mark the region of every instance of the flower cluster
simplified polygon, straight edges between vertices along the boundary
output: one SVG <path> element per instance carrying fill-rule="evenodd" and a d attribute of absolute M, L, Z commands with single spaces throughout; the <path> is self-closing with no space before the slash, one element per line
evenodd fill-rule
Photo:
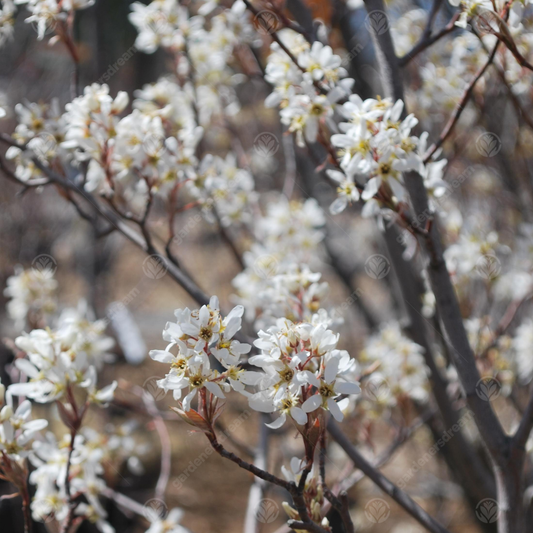
<path fill-rule="evenodd" d="M 427 133 L 420 137 L 412 135 L 411 131 L 418 122 L 412 114 L 402 119 L 403 103 L 400 99 L 394 103 L 391 99 L 368 99 L 363 101 L 358 95 L 350 95 L 349 100 L 340 107 L 341 115 L 349 122 L 340 122 L 339 127 L 344 133 L 332 135 L 331 140 L 332 144 L 339 149 L 340 164 L 343 172 L 332 170 L 328 171 L 329 176 L 338 183 L 338 197 L 331 207 L 332 213 L 339 213 L 350 203 L 361 198 L 366 201 L 363 216 L 374 214 L 379 207 L 379 203 L 374 198 L 383 185 L 385 198 L 394 196 L 399 202 L 405 200 L 402 172 L 414 170 L 425 176 L 430 175 L 427 168 L 437 164 L 442 176 L 442 167 L 444 162 L 423 164 L 427 138 Z M 436 177 L 432 174 L 433 182 Z M 361 196 L 358 189 L 362 189 Z"/>
<path fill-rule="evenodd" d="M 286 317 L 294 321 L 305 320 L 311 320 L 313 315 L 319 312 L 329 322 L 326 311 L 322 307 L 322 303 L 328 292 L 328 283 L 320 283 L 321 273 L 312 272 L 308 266 L 304 264 L 291 263 L 278 265 L 275 259 L 268 255 L 259 255 L 254 261 L 254 268 L 248 268 L 234 279 L 234 284 L 237 289 L 237 300 L 243 303 L 246 307 L 248 317 L 255 320 L 256 329 L 267 327 L 274 323 L 276 319 Z M 253 255 L 253 250 L 246 257 L 248 262 Z"/>
<path fill-rule="evenodd" d="M 103 478 L 104 470 L 102 465 L 105 449 L 93 443 L 82 434 L 77 435 L 72 444 L 70 434 L 66 435 L 58 442 L 52 433 L 47 433 L 46 440 L 34 444 L 33 452 L 30 456 L 30 461 L 35 468 L 29 478 L 30 483 L 36 485 L 36 490 L 31 505 L 33 519 L 40 522 L 45 521 L 50 516 L 60 522 L 65 519 L 69 511 L 69 499 L 67 493 L 66 479 L 68 458 L 71 444 L 73 449 L 70 461 L 70 493 L 85 497 L 86 502 L 77 505 L 75 511 L 76 515 L 94 523 L 102 533 L 114 533 L 114 529 L 106 520 L 107 514 L 100 500 L 101 494 L 107 486 Z"/>
<path fill-rule="evenodd" d="M 24 269 L 19 266 L 15 268 L 15 274 L 8 278 L 6 287 L 3 294 L 11 299 L 7 305 L 7 311 L 9 316 L 19 325 L 23 325 L 26 319 L 29 318 L 31 322 L 37 322 L 42 315 L 47 316 L 54 312 L 57 306 L 56 297 L 57 282 L 54 278 L 52 270 L 47 268 L 40 269 L 36 268 Z"/>
<path fill-rule="evenodd" d="M 77 386 L 86 390 L 88 402 L 104 405 L 112 399 L 117 383 L 114 382 L 100 390 L 96 387 L 97 376 L 96 366 L 101 366 L 102 350 L 111 348 L 113 340 L 104 336 L 102 324 L 89 324 L 86 320 L 77 319 L 69 313 L 63 318 L 63 324 L 55 330 L 35 329 L 15 339 L 16 346 L 27 354 L 27 358 L 18 358 L 14 364 L 29 378 L 29 382 L 10 385 L 11 394 L 26 396 L 40 403 L 47 403 L 62 398 L 70 386 Z"/>
<path fill-rule="evenodd" d="M 308 414 L 320 409 L 329 410 L 336 420 L 343 420 L 342 410 L 350 401 L 342 396 L 357 394 L 361 391 L 355 378 L 356 364 L 346 351 L 337 349 L 339 337 L 326 327 L 317 315 L 313 323 L 305 322 L 294 323 L 287 319 L 279 318 L 275 324 L 266 331 L 259 331 L 259 338 L 253 343 L 262 353 L 249 358 L 250 364 L 262 368 L 264 375 L 258 384 L 260 390 L 249 398 L 250 405 L 253 409 L 267 413 L 277 413 L 281 415 L 268 426 L 277 429 L 284 424 L 288 416 L 301 426 L 308 421 Z"/>
<path fill-rule="evenodd" d="M 270 326 L 275 318 L 286 317 L 293 319 L 308 319 L 321 307 L 320 302 L 327 292 L 327 285 L 319 283 L 320 274 L 312 272 L 307 263 L 318 263 L 319 246 L 324 237 L 323 226 L 325 222 L 324 213 L 313 198 L 303 201 L 289 201 L 282 195 L 273 197 L 266 207 L 266 214 L 262 217 L 256 218 L 253 231 L 255 241 L 250 250 L 244 253 L 245 269 L 233 279 L 233 284 L 237 292 L 236 300 L 243 305 L 250 320 L 261 319 L 256 324 L 257 329 Z"/>
<path fill-rule="evenodd" d="M 377 371 L 372 374 L 365 385 L 366 397 L 382 406 L 394 406 L 399 397 L 408 397 L 420 402 L 425 402 L 428 398 L 428 390 L 427 369 L 423 355 L 423 348 L 404 336 L 398 323 L 389 323 L 382 326 L 379 332 L 369 338 L 359 358 L 361 362 L 366 367 L 379 363 Z"/>
<path fill-rule="evenodd" d="M 217 217 L 225 227 L 242 223 L 249 225 L 253 222 L 252 207 L 258 198 L 254 190 L 254 180 L 248 171 L 237 167 L 234 155 L 229 154 L 225 159 L 208 154 L 203 158 L 192 179 L 186 183 L 187 190 L 201 208 L 208 221 L 215 221 Z"/>
<path fill-rule="evenodd" d="M 287 28 L 279 32 L 279 37 L 291 56 L 276 42 L 272 43 L 266 71 L 265 79 L 275 87 L 265 102 L 268 107 L 281 106 L 281 120 L 296 136 L 297 144 L 304 147 L 305 141 L 311 143 L 316 142 L 322 125 L 332 121 L 335 103 L 348 94 L 353 83 L 353 79 L 345 78 L 347 72 L 342 66 L 342 59 L 333 53 L 332 48 L 317 41 L 311 46 L 301 35 Z"/>
<path fill-rule="evenodd" d="M 409 10 L 396 20 L 393 23 L 391 27 L 391 34 L 397 57 L 405 56 L 418 42 L 422 36 L 426 25 L 427 17 L 427 12 L 423 9 L 418 8 Z"/>
<path fill-rule="evenodd" d="M 150 350 L 150 357 L 156 361 L 170 365 L 170 369 L 164 378 L 158 381 L 158 386 L 167 392 L 172 389 L 174 400 L 180 400 L 185 411 L 190 410 L 191 403 L 198 391 L 206 389 L 218 398 L 225 398 L 224 393 L 232 388 L 239 391 L 244 391 L 244 385 L 254 385 L 258 377 L 257 373 L 244 371 L 238 367 L 242 356 L 250 351 L 251 346 L 234 338 L 241 327 L 244 310 L 243 306 L 236 306 L 225 318 L 221 315 L 217 297 L 213 296 L 208 305 L 202 306 L 199 310 L 179 309 L 175 311 L 176 323 L 167 323 L 162 338 L 169 343 L 165 350 Z M 212 367 L 210 356 L 214 357 L 223 368 L 222 373 Z"/>
<path fill-rule="evenodd" d="M 449 0 L 450 4 L 454 6 L 460 6 L 462 9 L 460 17 L 456 25 L 462 28 L 467 28 L 468 23 L 475 18 L 488 15 L 495 17 L 488 20 L 494 22 L 496 14 L 502 11 L 506 3 L 500 0 L 492 2 L 488 0 Z M 522 18 L 525 7 L 530 4 L 530 0 L 514 0 L 510 3 L 510 21 L 511 25 L 515 26 L 519 24 Z"/>
<path fill-rule="evenodd" d="M 149 355 L 155 360 L 170 365 L 170 371 L 157 385 L 165 391 L 172 390 L 174 398 L 180 401 L 185 411 L 190 411 L 192 401 L 198 392 L 205 389 L 218 398 L 225 398 L 224 392 L 233 389 L 248 397 L 251 407 L 261 412 L 271 413 L 278 412 L 281 416 L 269 426 L 278 429 L 290 415 L 300 425 L 307 423 L 307 414 L 322 408 L 330 411 L 337 420 L 343 419 L 342 408 L 347 403 L 341 395 L 359 393 L 360 389 L 355 379 L 356 364 L 346 351 L 337 349 L 338 336 L 328 329 L 322 320 L 324 316 L 320 313 L 314 316 L 312 322 L 292 322 L 285 318 L 278 319 L 275 325 L 264 331 L 259 331 L 259 338 L 253 343 L 262 352 L 249 358 L 249 363 L 262 369 L 262 372 L 248 371 L 239 368 L 242 356 L 250 352 L 251 346 L 233 339 L 241 327 L 243 306 L 235 307 L 224 319 L 220 313 L 217 297 L 213 297 L 209 304 L 198 310 L 181 309 L 176 311 L 177 323 L 168 323 L 162 337 L 170 343 L 165 350 L 152 350 Z M 212 367 L 209 356 L 214 357 L 223 368 L 222 373 Z M 256 392 L 249 392 L 245 386 L 257 386 Z"/>
<path fill-rule="evenodd" d="M 31 420 L 32 408 L 30 400 L 24 400 L 14 409 L 12 393 L 9 387 L 6 393 L 4 385 L 0 383 L 0 451 L 11 460 L 18 461 L 23 458 L 28 456 L 31 448 L 31 442 L 38 432 L 48 426 L 48 422 L 43 419 Z"/>
<path fill-rule="evenodd" d="M 187 8 L 179 4 L 177 0 L 156 0 L 147 5 L 137 2 L 133 4 L 130 20 L 139 33 L 136 42 L 137 49 L 150 54 L 160 47 L 165 48 L 176 56 L 177 74 L 184 77 L 194 70 L 194 88 L 197 108 L 200 114 L 200 123 L 204 126 L 213 114 L 232 115 L 240 108 L 233 87 L 242 80 L 242 76 L 238 76 L 230 66 L 234 58 L 234 46 L 253 42 L 255 35 L 244 3 L 240 1 L 234 2 L 231 8 L 212 16 L 207 20 L 201 15 L 191 16 Z"/>

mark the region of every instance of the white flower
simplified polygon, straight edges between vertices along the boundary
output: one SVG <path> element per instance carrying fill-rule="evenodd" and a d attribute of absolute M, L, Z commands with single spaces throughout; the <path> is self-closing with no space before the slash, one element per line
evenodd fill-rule
<path fill-rule="evenodd" d="M 47 427 L 48 423 L 46 420 L 42 419 L 31 420 L 31 404 L 28 400 L 22 401 L 14 411 L 12 396 L 9 387 L 5 395 L 6 402 L 1 409 L 0 414 L 0 450 L 4 452 L 10 458 L 17 460 L 28 455 L 30 447 L 29 444 L 37 432 Z M 0 382 L 0 388 L 5 389 Z"/>
<path fill-rule="evenodd" d="M 359 385 L 354 382 L 349 382 L 339 379 L 338 373 L 340 361 L 338 357 L 330 357 L 325 366 L 318 376 L 311 372 L 306 372 L 306 377 L 308 382 L 317 388 L 317 394 L 312 395 L 303 403 L 302 408 L 306 413 L 312 412 L 321 407 L 330 411 L 334 418 L 339 421 L 342 421 L 344 417 L 341 408 L 336 400 L 341 394 L 359 394 L 361 391 Z"/>
<path fill-rule="evenodd" d="M 352 179 L 348 178 L 346 175 L 339 171 L 333 170 L 328 170 L 326 174 L 340 185 L 337 188 L 338 198 L 330 205 L 330 212 L 333 214 L 337 214 L 343 211 L 351 203 L 359 200 L 360 196 L 357 186 Z"/>

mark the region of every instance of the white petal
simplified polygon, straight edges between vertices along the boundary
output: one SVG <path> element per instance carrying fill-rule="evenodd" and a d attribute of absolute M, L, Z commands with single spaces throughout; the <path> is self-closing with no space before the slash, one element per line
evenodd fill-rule
<path fill-rule="evenodd" d="M 298 424 L 303 425 L 307 422 L 307 415 L 301 408 L 297 407 L 293 407 L 292 409 L 291 407 L 290 413 L 292 417 Z"/>
<path fill-rule="evenodd" d="M 343 420 L 344 416 L 337 403 L 331 398 L 327 400 L 328 409 L 336 420 L 340 422 L 341 421 Z"/>
<path fill-rule="evenodd" d="M 173 354 L 165 350 L 150 350 L 149 355 L 153 360 L 164 363 L 171 363 L 175 359 L 174 358 Z"/>
<path fill-rule="evenodd" d="M 225 397 L 220 386 L 216 383 L 215 383 L 207 381 L 205 383 L 205 387 L 214 395 L 219 398 L 224 399 Z"/>
<path fill-rule="evenodd" d="M 321 396 L 317 394 L 312 396 L 305 401 L 302 406 L 303 411 L 307 413 L 314 411 L 320 407 L 322 403 L 322 398 Z"/>
<path fill-rule="evenodd" d="M 352 382 L 337 382 L 335 385 L 335 391 L 340 394 L 360 394 L 361 390 L 358 383 Z"/>
<path fill-rule="evenodd" d="M 286 417 L 285 413 L 282 413 L 280 417 L 276 420 L 273 422 L 269 424 L 264 424 L 268 427 L 272 429 L 277 429 L 281 427 L 285 423 L 286 419 Z"/>
<path fill-rule="evenodd" d="M 324 376 L 326 383 L 330 384 L 335 378 L 337 374 L 339 366 L 339 359 L 336 357 L 330 359 L 326 365 Z"/>

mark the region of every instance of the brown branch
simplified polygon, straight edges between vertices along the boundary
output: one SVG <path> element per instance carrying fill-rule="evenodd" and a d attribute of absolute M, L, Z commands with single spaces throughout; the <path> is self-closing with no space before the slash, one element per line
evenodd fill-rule
<path fill-rule="evenodd" d="M 532 429 L 533 429 L 533 390 L 532 390 L 527 406 L 522 419 L 516 432 L 512 439 L 512 446 L 516 448 L 521 451 L 525 451 L 525 447 Z"/>
<path fill-rule="evenodd" d="M 160 255 L 157 250 L 140 234 L 133 229 L 121 219 L 119 215 L 112 210 L 96 200 L 93 196 L 82 188 L 78 187 L 75 183 L 59 175 L 50 168 L 44 165 L 35 157 L 32 162 L 47 176 L 48 180 L 40 185 L 46 185 L 53 184 L 58 186 L 66 191 L 71 191 L 82 198 L 89 203 L 101 217 L 111 224 L 111 225 L 131 242 L 146 253 Z M 173 263 L 167 262 L 166 264 L 167 270 L 170 275 L 189 295 L 201 305 L 205 305 L 209 303 L 209 298 L 199 287 L 193 279 Z M 27 186 L 28 184 L 20 181 L 15 177 L 15 181 L 22 185 Z"/>
<path fill-rule="evenodd" d="M 433 518 L 414 501 L 410 496 L 395 485 L 391 481 L 372 466 L 356 449 L 334 421 L 331 418 L 328 423 L 328 430 L 331 436 L 345 452 L 357 468 L 358 468 L 389 496 L 393 499 L 425 528 L 432 533 L 449 533 L 447 529 Z"/>
<path fill-rule="evenodd" d="M 446 26 L 444 27 L 438 32 L 431 36 L 432 29 L 430 24 L 431 18 L 430 19 L 423 35 L 417 44 L 415 44 L 413 48 L 398 60 L 398 64 L 400 67 L 404 67 L 418 55 L 431 46 L 436 42 L 453 31 L 456 28 L 455 23 L 458 19 L 461 13 L 456 12 Z M 439 1 L 437 0 L 433 6 Z"/>

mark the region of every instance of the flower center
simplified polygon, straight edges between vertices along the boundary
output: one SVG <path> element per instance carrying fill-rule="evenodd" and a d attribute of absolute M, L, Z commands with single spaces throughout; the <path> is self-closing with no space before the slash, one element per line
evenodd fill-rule
<path fill-rule="evenodd" d="M 202 327 L 200 330 L 199 335 L 203 340 L 208 341 L 211 339 L 212 335 L 212 331 L 207 327 Z"/>

